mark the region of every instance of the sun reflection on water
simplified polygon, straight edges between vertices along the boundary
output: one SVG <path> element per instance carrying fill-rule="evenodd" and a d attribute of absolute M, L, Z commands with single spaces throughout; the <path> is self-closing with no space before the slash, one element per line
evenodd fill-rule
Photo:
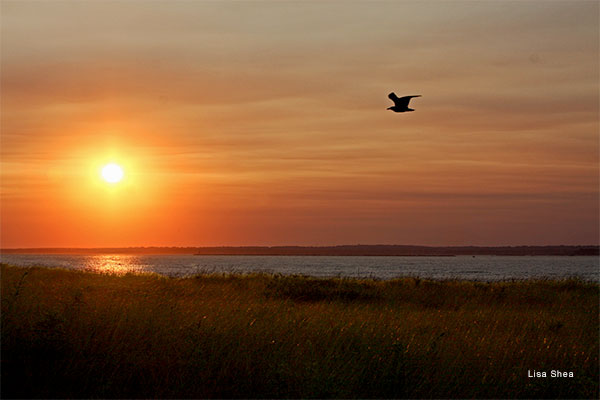
<path fill-rule="evenodd" d="M 97 255 L 92 257 L 88 261 L 85 269 L 92 272 L 109 274 L 122 275 L 129 273 L 138 273 L 145 272 L 146 270 L 145 266 L 140 263 L 139 257 L 131 255 Z"/>

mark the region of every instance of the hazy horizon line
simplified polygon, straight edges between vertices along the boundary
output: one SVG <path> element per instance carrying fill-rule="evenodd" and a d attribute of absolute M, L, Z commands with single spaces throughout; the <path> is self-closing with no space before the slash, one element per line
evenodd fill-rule
<path fill-rule="evenodd" d="M 7 250 L 36 249 L 34 250 L 47 249 L 147 249 L 151 248 L 180 249 L 213 248 L 309 248 L 322 248 L 345 247 L 412 247 L 435 248 L 461 248 L 465 247 L 484 248 L 526 247 L 600 247 L 600 244 L 539 244 L 541 245 L 523 244 L 493 245 L 475 245 L 471 244 L 459 245 L 433 245 L 411 244 L 349 244 L 327 245 L 301 245 L 288 244 L 284 245 L 192 245 L 174 246 L 164 245 L 134 246 L 51 246 L 29 247 L 0 247 L 0 251 Z"/>

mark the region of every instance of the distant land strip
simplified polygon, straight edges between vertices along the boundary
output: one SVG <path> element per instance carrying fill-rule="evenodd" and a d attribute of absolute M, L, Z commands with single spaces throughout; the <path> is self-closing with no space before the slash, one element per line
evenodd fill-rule
<path fill-rule="evenodd" d="M 595 256 L 600 255 L 600 246 L 591 245 L 527 246 L 509 246 L 495 247 L 461 246 L 439 247 L 404 245 L 341 245 L 337 246 L 277 246 L 197 247 L 137 247 L 115 248 L 12 248 L 0 249 L 0 253 L 5 254 L 178 254 L 201 255 L 242 255 L 303 256 L 461 256 L 465 255 L 542 256 Z"/>

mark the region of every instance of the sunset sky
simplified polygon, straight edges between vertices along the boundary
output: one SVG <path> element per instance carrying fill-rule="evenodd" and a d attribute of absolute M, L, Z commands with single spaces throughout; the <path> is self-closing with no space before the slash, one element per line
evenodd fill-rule
<path fill-rule="evenodd" d="M 1 1 L 1 247 L 53 247 L 372 244 L 498 245 L 599 244 L 599 3 L 595 1 L 386 1 L 356 2 L 196 1 Z M 393 104 L 386 96 L 392 91 L 399 95 L 423 95 L 410 102 L 416 112 L 397 114 L 385 109 Z M 103 181 L 99 170 L 111 161 L 123 167 L 124 179 L 113 184 Z"/>

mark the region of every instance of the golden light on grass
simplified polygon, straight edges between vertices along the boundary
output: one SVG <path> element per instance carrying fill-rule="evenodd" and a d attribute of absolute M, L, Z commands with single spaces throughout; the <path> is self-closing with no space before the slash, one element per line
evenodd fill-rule
<path fill-rule="evenodd" d="M 0 265 L 2 317 L 2 362 L 13 367 L 10 380 L 2 380 L 2 397 L 64 398 L 75 391 L 80 398 L 129 398 L 134 391 L 148 398 L 157 392 L 166 398 L 224 398 L 251 397 L 304 398 L 598 398 L 598 284 L 574 279 L 485 283 L 404 278 L 388 281 L 255 274 L 243 275 L 208 274 L 175 280 L 155 275 L 121 274 L 136 262 L 135 257 L 103 256 L 94 258 L 98 270 L 109 274 L 85 274 L 75 271 Z M 525 384 L 530 366 L 554 364 L 576 368 L 575 378 L 539 380 L 537 384 Z M 37 385 L 24 386 L 32 371 L 36 371 Z M 150 365 L 156 374 L 138 374 Z M 62 355 L 48 360 L 48 354 Z M 47 365 L 54 367 L 49 375 Z"/>
<path fill-rule="evenodd" d="M 109 183 L 117 183 L 123 179 L 124 173 L 122 168 L 118 165 L 114 163 L 109 163 L 102 168 L 101 175 L 104 180 Z"/>

